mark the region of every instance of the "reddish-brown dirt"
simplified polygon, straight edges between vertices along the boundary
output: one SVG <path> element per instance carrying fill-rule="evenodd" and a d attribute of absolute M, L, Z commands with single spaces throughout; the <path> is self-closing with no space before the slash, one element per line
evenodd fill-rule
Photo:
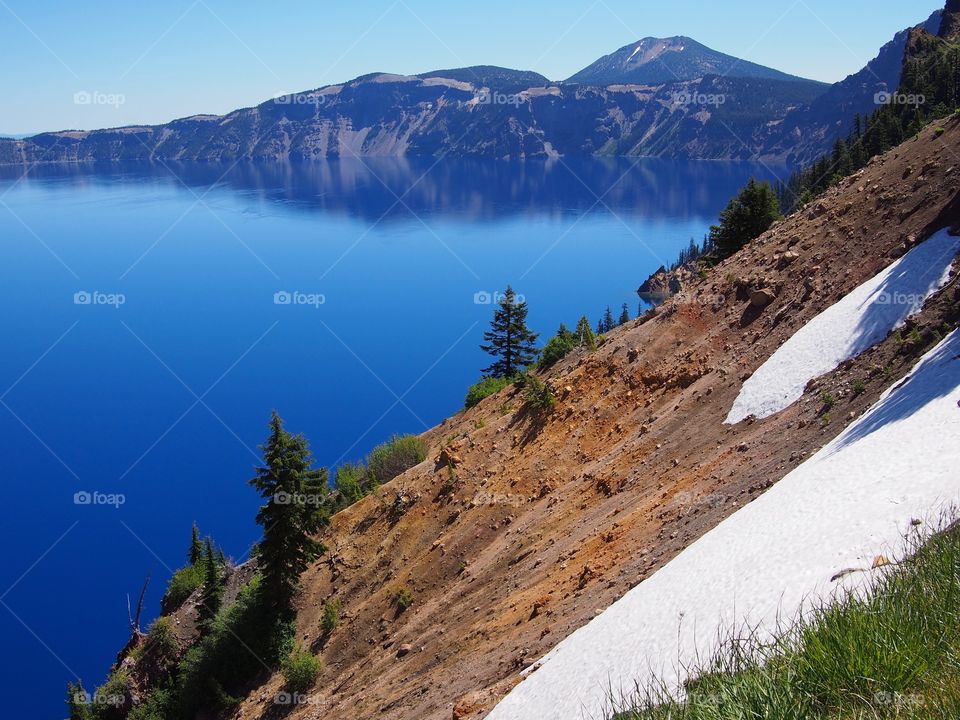
<path fill-rule="evenodd" d="M 578 350 L 544 375 L 558 397 L 554 410 L 540 420 L 527 411 L 521 393 L 510 388 L 424 434 L 429 459 L 361 502 L 334 517 L 324 539 L 331 551 L 304 575 L 297 622 L 299 640 L 323 658 L 324 670 L 301 704 L 280 709 L 273 702 L 284 684 L 279 674 L 264 680 L 238 708 L 235 718 L 327 718 L 417 720 L 482 717 L 536 659 L 669 560 L 692 541 L 771 486 L 867 408 L 916 359 L 893 339 L 817 382 L 800 401 L 774 417 L 727 427 L 722 423 L 744 380 L 801 326 L 939 227 L 957 222 L 957 181 L 960 165 L 960 118 L 954 117 L 880 158 L 707 274 L 647 321 L 636 320 L 614 331 L 597 351 Z M 325 600 L 342 602 L 342 621 L 327 638 L 319 625 Z M 956 289 L 942 291 L 929 323 L 938 323 L 956 308 Z M 750 308 L 749 291 L 763 287 L 772 289 L 777 298 L 762 311 Z M 820 399 L 823 387 L 838 398 L 826 421 Z M 402 588 L 412 592 L 413 604 L 401 612 L 394 599 Z M 398 492 L 413 502 L 399 512 L 392 509 Z"/>

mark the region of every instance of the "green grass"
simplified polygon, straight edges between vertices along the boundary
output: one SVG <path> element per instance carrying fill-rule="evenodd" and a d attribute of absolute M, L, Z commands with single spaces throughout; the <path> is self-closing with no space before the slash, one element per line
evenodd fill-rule
<path fill-rule="evenodd" d="M 511 378 L 501 378 L 485 377 L 469 388 L 466 396 L 464 405 L 466 409 L 473 407 L 486 398 L 496 393 L 510 385 L 514 380 Z"/>
<path fill-rule="evenodd" d="M 742 720 L 753 719 L 802 720 L 934 720 L 960 718 L 960 530 L 954 528 L 934 536 L 926 544 L 914 543 L 914 553 L 902 563 L 889 569 L 868 594 L 848 594 L 831 604 L 821 606 L 795 626 L 782 630 L 773 641 L 762 643 L 751 637 L 726 640 L 719 652 L 695 672 L 685 686 L 686 699 L 681 701 L 664 686 L 641 687 L 628 701 L 612 702 L 614 720 Z"/>

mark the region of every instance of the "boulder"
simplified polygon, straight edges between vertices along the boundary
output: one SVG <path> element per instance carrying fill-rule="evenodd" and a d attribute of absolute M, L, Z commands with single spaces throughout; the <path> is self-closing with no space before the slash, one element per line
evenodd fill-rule
<path fill-rule="evenodd" d="M 759 308 L 764 308 L 773 302 L 776 298 L 774 291 L 769 288 L 763 288 L 752 291 L 750 295 L 750 303 L 752 307 Z"/>

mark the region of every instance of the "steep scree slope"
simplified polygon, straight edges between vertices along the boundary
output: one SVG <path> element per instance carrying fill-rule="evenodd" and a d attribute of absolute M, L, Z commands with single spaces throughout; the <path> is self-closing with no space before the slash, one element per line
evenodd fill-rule
<path fill-rule="evenodd" d="M 382 501 L 372 496 L 336 516 L 325 538 L 331 552 L 306 573 L 298 617 L 298 638 L 323 656 L 325 668 L 307 702 L 286 709 L 290 718 L 325 717 L 423 719 L 480 717 L 519 680 L 520 671 L 732 512 L 759 495 L 871 405 L 890 382 L 904 374 L 914 362 L 892 338 L 816 382 L 799 402 L 769 419 L 722 425 L 743 381 L 797 329 L 933 231 L 960 220 L 956 181 L 960 158 L 960 119 L 955 117 L 884 156 L 810 206 L 782 222 L 645 322 L 638 319 L 614 332 L 597 352 L 575 352 L 547 375 L 559 398 L 552 415 L 538 423 L 523 410 L 521 397 L 510 388 L 424 434 L 430 458 L 384 488 Z M 274 717 L 282 680 L 277 674 L 252 691 L 236 713 L 237 719 Z M 321 638 L 320 621 L 324 601 L 335 597 L 343 603 L 343 620 L 329 639 Z M 924 313 L 956 312 L 955 282 L 932 299 Z M 763 310 L 750 307 L 750 289 L 769 287 L 777 298 Z M 830 423 L 823 422 L 820 392 L 828 387 L 839 397 Z M 413 591 L 413 606 L 398 614 L 391 598 L 401 586 Z M 413 502 L 402 514 L 389 511 L 396 492 Z M 854 378 L 864 378 L 863 392 L 849 391 Z"/>

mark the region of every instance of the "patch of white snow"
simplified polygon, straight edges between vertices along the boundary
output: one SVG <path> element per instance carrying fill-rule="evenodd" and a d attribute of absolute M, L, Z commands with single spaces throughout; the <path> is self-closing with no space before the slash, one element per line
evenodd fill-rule
<path fill-rule="evenodd" d="M 776 351 L 744 384 L 725 421 L 730 424 L 737 423 L 752 415 L 763 419 L 788 407 L 802 396 L 805 387 L 810 380 L 833 370 L 843 362 L 858 355 L 885 338 L 889 332 L 902 324 L 906 318 L 920 310 L 927 298 L 947 283 L 952 262 L 960 247 L 960 237 L 951 236 L 944 228 L 810 321 Z"/>
<path fill-rule="evenodd" d="M 899 557 L 905 551 L 904 540 L 914 518 L 933 519 L 960 499 L 960 406 L 960 331 L 955 331 L 920 360 L 908 378 L 886 391 L 876 404 L 837 438 L 753 502 L 737 511 L 584 627 L 572 634 L 543 658 L 541 667 L 531 673 L 497 705 L 487 720 L 575 720 L 605 717 L 609 692 L 627 694 L 657 678 L 676 688 L 686 679 L 682 667 L 690 667 L 698 657 L 709 657 L 724 629 L 757 626 L 762 636 L 773 631 L 781 619 L 790 618 L 841 588 L 865 587 L 875 556 Z M 863 569 L 832 583 L 833 576 L 851 568 Z"/>

